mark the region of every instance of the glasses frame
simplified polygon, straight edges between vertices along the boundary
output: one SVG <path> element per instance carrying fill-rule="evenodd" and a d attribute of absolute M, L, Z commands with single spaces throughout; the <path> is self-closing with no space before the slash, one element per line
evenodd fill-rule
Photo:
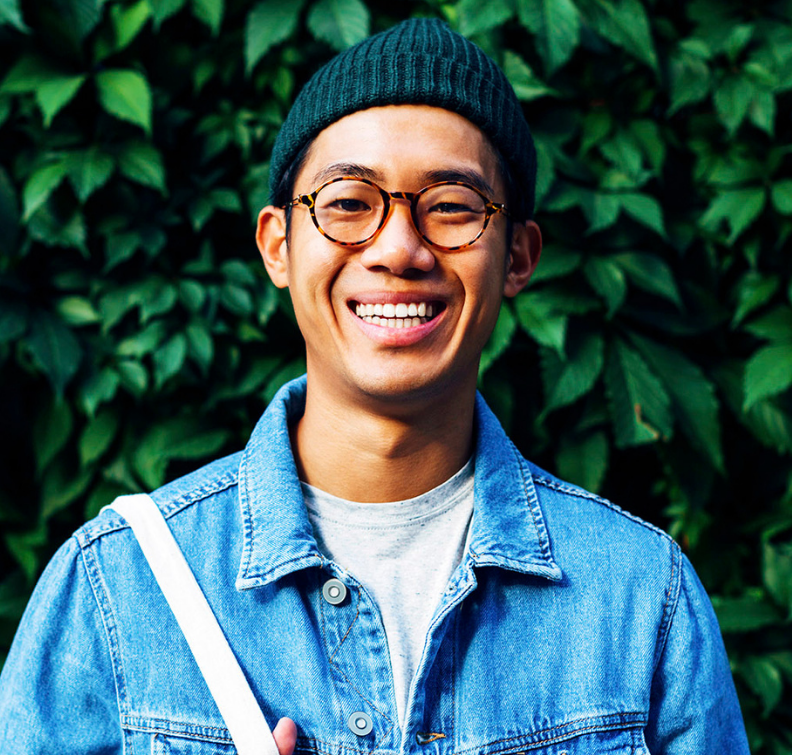
<path fill-rule="evenodd" d="M 482 236 L 487 227 L 492 216 L 497 213 L 502 213 L 508 218 L 512 218 L 505 204 L 494 202 L 472 185 L 462 181 L 442 181 L 431 184 L 416 192 L 388 192 L 369 179 L 353 176 L 340 176 L 324 182 L 311 193 L 299 195 L 281 208 L 304 206 L 308 208 L 314 225 L 323 236 L 332 242 L 344 246 L 357 246 L 367 243 L 376 237 L 385 225 L 390 215 L 391 199 L 402 199 L 410 202 L 410 215 L 415 230 L 422 239 L 433 248 L 444 251 L 456 251 L 471 246 Z M 482 228 L 474 238 L 464 244 L 453 246 L 443 246 L 432 241 L 420 230 L 417 215 L 417 203 L 422 195 L 435 187 L 446 186 L 462 186 L 474 192 L 484 201 L 485 215 Z M 372 233 L 359 241 L 349 242 L 341 241 L 330 236 L 320 225 L 316 216 L 316 197 L 326 186 L 343 181 L 351 181 L 367 184 L 379 192 L 383 200 L 383 212 L 379 223 Z"/>

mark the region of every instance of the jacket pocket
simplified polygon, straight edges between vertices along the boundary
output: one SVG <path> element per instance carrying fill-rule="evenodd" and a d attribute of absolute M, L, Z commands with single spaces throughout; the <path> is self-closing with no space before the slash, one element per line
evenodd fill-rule
<path fill-rule="evenodd" d="M 154 735 L 151 744 L 151 755 L 236 755 L 237 751 L 233 744 L 194 738 L 159 734 Z"/>

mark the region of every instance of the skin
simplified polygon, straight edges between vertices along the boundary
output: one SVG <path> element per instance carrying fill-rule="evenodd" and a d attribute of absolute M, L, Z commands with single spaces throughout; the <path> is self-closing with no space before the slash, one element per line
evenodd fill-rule
<path fill-rule="evenodd" d="M 496 213 L 482 237 L 468 248 L 454 252 L 438 251 L 422 240 L 413 227 L 407 202 L 395 201 L 382 232 L 364 245 L 344 247 L 325 239 L 314 226 L 305 207 L 294 208 L 288 239 L 283 209 L 268 205 L 259 214 L 256 238 L 267 271 L 276 287 L 288 287 L 306 347 L 308 382 L 305 414 L 292 430 L 292 445 L 301 480 L 347 500 L 375 502 L 401 500 L 425 493 L 458 472 L 472 453 L 474 404 L 480 355 L 497 319 L 502 296 L 514 297 L 527 284 L 541 253 L 541 235 L 535 222 L 516 223 L 507 249 L 507 220 Z M 295 195 L 312 192 L 321 182 L 342 174 L 371 178 L 388 191 L 417 191 L 432 182 L 465 174 L 492 190 L 484 191 L 496 202 L 507 201 L 495 154 L 483 132 L 459 114 L 419 104 L 371 108 L 342 118 L 320 133 L 295 181 Z M 442 314 L 418 328 L 395 330 L 365 323 L 354 314 L 354 303 L 429 301 L 441 304 Z M 274 733 L 281 755 L 292 755 L 297 729 L 292 719 L 281 719 Z"/>
<path fill-rule="evenodd" d="M 412 225 L 407 201 L 394 201 L 386 226 L 373 240 L 357 247 L 342 247 L 319 234 L 304 206 L 293 209 L 290 235 L 287 240 L 284 210 L 269 205 L 259 215 L 256 240 L 268 273 L 276 286 L 289 288 L 297 320 L 306 343 L 308 390 L 305 414 L 293 430 L 293 446 L 301 479 L 334 495 L 355 501 L 393 501 L 420 495 L 446 480 L 462 467 L 471 454 L 475 392 L 480 354 L 496 322 L 502 296 L 515 296 L 527 283 L 541 252 L 541 233 L 534 222 L 515 223 L 510 246 L 506 248 L 507 220 L 496 213 L 482 237 L 467 249 L 451 252 L 436 250 L 423 241 Z M 309 193 L 329 177 L 356 174 L 371 178 L 388 191 L 416 191 L 437 180 L 440 171 L 471 174 L 490 187 L 494 202 L 507 199 L 493 149 L 480 129 L 457 113 L 422 105 L 376 107 L 346 116 L 320 133 L 295 181 L 295 194 Z M 441 301 L 444 311 L 427 325 L 407 330 L 387 329 L 365 323 L 351 309 L 356 301 Z"/>

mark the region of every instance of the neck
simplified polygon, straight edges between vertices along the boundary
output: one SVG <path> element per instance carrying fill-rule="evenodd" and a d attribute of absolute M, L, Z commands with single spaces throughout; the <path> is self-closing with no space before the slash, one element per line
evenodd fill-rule
<path fill-rule="evenodd" d="M 300 476 L 303 481 L 340 498 L 364 502 L 381 502 L 402 500 L 423 494 L 450 478 L 466 463 L 472 451 L 475 385 L 466 390 L 397 408 L 346 402 L 344 397 L 314 390 L 309 376 L 305 413 L 292 430 L 292 443 Z"/>

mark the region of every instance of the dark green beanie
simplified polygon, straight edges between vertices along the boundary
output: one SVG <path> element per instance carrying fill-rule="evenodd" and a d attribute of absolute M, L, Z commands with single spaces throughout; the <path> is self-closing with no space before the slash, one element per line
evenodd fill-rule
<path fill-rule="evenodd" d="M 440 107 L 462 115 L 480 128 L 508 163 L 517 190 L 512 211 L 517 218 L 529 219 L 533 212 L 536 172 L 536 156 L 533 141 L 519 102 L 503 71 L 481 49 L 437 19 L 411 19 L 366 39 L 333 58 L 312 77 L 299 94 L 274 144 L 270 169 L 270 189 L 273 196 L 283 176 L 302 148 L 328 126 L 346 115 L 372 107 L 393 104 L 424 104 Z"/>

